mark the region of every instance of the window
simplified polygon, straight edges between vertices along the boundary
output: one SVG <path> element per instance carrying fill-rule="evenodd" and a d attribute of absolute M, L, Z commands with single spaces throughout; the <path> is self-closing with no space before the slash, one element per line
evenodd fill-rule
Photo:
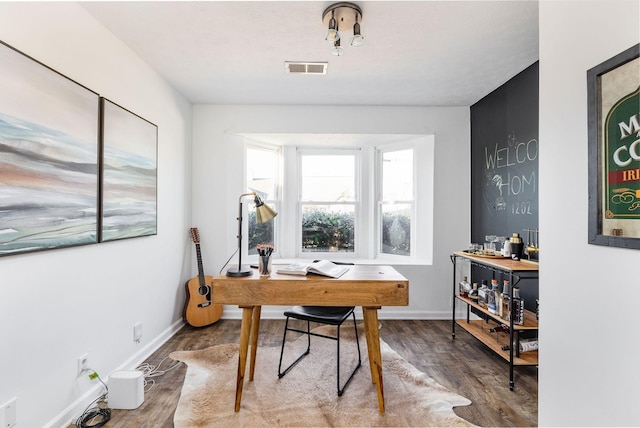
<path fill-rule="evenodd" d="M 248 232 L 246 255 L 256 255 L 255 245 L 263 243 L 274 243 L 277 257 L 287 259 L 324 259 L 362 263 L 427 264 L 432 263 L 433 201 L 433 136 L 395 136 L 380 144 L 380 138 L 347 147 L 337 144 L 331 148 L 322 148 L 316 135 L 313 143 L 305 143 L 306 134 L 290 136 L 279 145 L 278 140 L 282 135 L 264 137 L 269 143 L 257 143 L 253 133 L 251 140 L 247 139 L 246 154 L 246 183 L 248 191 L 255 191 L 279 213 L 274 221 L 261 225 L 255 223 L 255 211 L 249 202 L 247 206 Z"/>
<path fill-rule="evenodd" d="M 414 183 L 413 148 L 397 151 L 380 151 L 379 156 L 381 163 L 379 169 L 381 173 L 380 199 L 378 203 L 379 207 L 378 216 L 381 220 L 380 247 L 380 252 L 384 254 L 411 256 L 411 227 L 414 210 Z"/>
<path fill-rule="evenodd" d="M 278 196 L 280 152 L 277 148 L 271 148 L 256 146 L 248 146 L 246 152 L 246 185 L 248 190 L 256 192 L 262 200 L 277 212 L 279 211 L 278 204 Z M 248 209 L 246 214 L 248 219 L 248 243 L 247 247 L 249 255 L 257 254 L 256 245 L 266 243 L 273 243 L 276 241 L 275 236 L 275 228 L 278 222 L 270 221 L 259 225 L 256 221 L 256 213 L 255 209 Z"/>
<path fill-rule="evenodd" d="M 320 253 L 324 252 L 353 253 L 355 248 L 355 240 L 356 210 L 358 202 L 358 191 L 356 187 L 356 168 L 358 157 L 353 151 L 344 152 L 308 151 L 298 151 L 299 173 L 300 186 L 298 204 L 298 214 L 301 219 L 301 238 L 299 250 L 302 253 Z"/>

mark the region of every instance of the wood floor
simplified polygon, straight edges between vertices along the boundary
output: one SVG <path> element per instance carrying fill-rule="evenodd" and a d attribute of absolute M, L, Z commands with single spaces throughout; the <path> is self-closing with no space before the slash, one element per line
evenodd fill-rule
<path fill-rule="evenodd" d="M 449 389 L 471 400 L 473 405 L 454 409 L 458 415 L 479 426 L 509 426 L 520 427 L 537 426 L 537 367 L 515 367 L 515 387 L 513 391 L 509 390 L 509 368 L 506 362 L 460 328 L 456 328 L 456 340 L 451 339 L 451 321 L 397 320 L 381 320 L 380 337 L 410 363 Z M 173 427 L 173 415 L 178 402 L 187 366 L 181 363 L 176 368 L 155 379 L 155 386 L 145 393 L 145 402 L 136 410 L 113 410 L 106 428 L 144 428 Z M 221 320 L 210 326 L 201 328 L 184 327 L 146 361 L 152 365 L 158 365 L 171 351 L 200 349 L 223 343 L 238 343 L 241 320 Z M 261 320 L 259 346 L 277 346 L 281 343 L 284 320 Z M 175 363 L 167 358 L 159 369 L 166 369 Z"/>

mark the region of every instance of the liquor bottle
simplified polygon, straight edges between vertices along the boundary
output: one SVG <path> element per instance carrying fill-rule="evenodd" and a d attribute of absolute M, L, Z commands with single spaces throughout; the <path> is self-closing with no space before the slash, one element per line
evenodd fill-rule
<path fill-rule="evenodd" d="M 491 289 L 488 294 L 487 299 L 487 309 L 490 313 L 495 314 L 496 314 L 496 297 L 498 293 L 498 283 L 497 279 L 492 279 L 491 283 L 492 285 Z"/>
<path fill-rule="evenodd" d="M 478 302 L 478 285 L 477 283 L 473 283 L 473 287 L 469 293 L 469 298 L 472 302 L 477 304 Z"/>
<path fill-rule="evenodd" d="M 503 282 L 502 299 L 502 311 L 500 315 L 504 320 L 510 320 L 510 281 L 505 279 Z"/>
<path fill-rule="evenodd" d="M 467 280 L 467 275 L 463 276 L 463 280 L 459 283 L 459 295 L 462 297 L 468 297 L 469 291 L 471 290 L 471 286 L 470 284 Z"/>
<path fill-rule="evenodd" d="M 480 288 L 478 291 L 478 305 L 484 308 L 486 308 L 487 304 L 487 298 L 490 291 L 487 286 L 487 284 L 486 280 L 482 280 L 482 283 Z"/>
<path fill-rule="evenodd" d="M 526 339 L 528 340 L 523 340 L 519 341 L 519 351 L 521 352 L 525 352 L 537 350 L 539 349 L 538 339 Z M 505 345 L 500 348 L 504 351 L 508 351 L 511 347 L 509 345 Z"/>
<path fill-rule="evenodd" d="M 514 307 L 513 312 L 514 319 L 513 320 L 514 324 L 520 325 L 524 325 L 524 300 L 520 296 L 519 287 L 513 287 L 513 301 L 512 303 Z"/>
<path fill-rule="evenodd" d="M 503 332 L 507 334 L 509 334 L 509 326 L 505 325 L 506 324 L 501 324 L 501 325 L 493 327 L 492 326 L 489 330 L 490 333 L 500 332 Z"/>

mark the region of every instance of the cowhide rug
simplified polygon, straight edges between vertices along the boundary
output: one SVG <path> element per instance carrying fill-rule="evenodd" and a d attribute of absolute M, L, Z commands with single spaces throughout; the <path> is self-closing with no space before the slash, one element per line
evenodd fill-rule
<path fill-rule="evenodd" d="M 361 329 L 359 333 L 362 361 L 362 365 L 340 398 L 336 391 L 336 342 L 318 337 L 311 337 L 311 352 L 281 380 L 277 375 L 280 347 L 258 347 L 254 382 L 249 382 L 249 363 L 246 370 L 240 412 L 234 410 L 239 344 L 225 344 L 194 351 L 176 351 L 170 354 L 170 358 L 185 362 L 188 368 L 174 419 L 175 428 L 226 427 L 321 427 L 327 426 L 344 427 L 405 426 L 474 426 L 453 412 L 452 407 L 470 405 L 471 401 L 445 388 L 407 362 L 385 343 L 381 341 L 385 406 L 385 414 L 379 414 L 376 389 L 371 380 L 365 337 Z M 353 331 L 346 323 L 341 330 L 341 381 L 345 380 L 358 359 Z M 293 360 L 306 348 L 306 337 L 294 338 L 289 334 L 282 367 Z M 335 327 L 321 326 L 314 331 L 333 334 Z"/>

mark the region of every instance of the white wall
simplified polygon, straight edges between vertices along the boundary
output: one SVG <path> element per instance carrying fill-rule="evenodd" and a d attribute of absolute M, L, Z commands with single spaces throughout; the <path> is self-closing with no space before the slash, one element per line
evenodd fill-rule
<path fill-rule="evenodd" d="M 250 133 L 409 134 L 435 134 L 434 253 L 432 266 L 395 266 L 410 282 L 410 305 L 406 307 L 387 307 L 380 311 L 380 318 L 425 319 L 450 318 L 450 303 L 452 268 L 449 256 L 454 250 L 466 248 L 470 234 L 469 194 L 470 119 L 468 107 L 375 107 L 295 106 L 231 106 L 195 105 L 193 112 L 193 222 L 199 226 L 205 270 L 217 274 L 236 247 L 238 197 L 243 191 L 243 140 L 235 134 Z M 282 308 L 264 307 L 262 313 L 265 318 L 282 316 Z M 225 307 L 225 318 L 241 317 L 237 307 Z M 238 263 L 235 257 L 231 263 Z"/>
<path fill-rule="evenodd" d="M 541 318 L 540 323 L 539 422 L 540 426 L 640 426 L 640 383 L 638 321 L 635 301 L 639 285 L 640 251 L 587 245 L 588 196 L 587 141 L 587 99 L 586 70 L 640 42 L 640 1 L 541 1 L 540 8 L 540 213 L 542 252 L 540 279 Z"/>
<path fill-rule="evenodd" d="M 184 282 L 192 273 L 191 249 L 193 245 L 188 237 L 191 209 L 189 168 L 190 164 L 191 106 L 132 52 L 75 3 L 1 3 L 0 8 L 0 39 L 93 90 L 158 125 L 158 232 L 157 236 L 0 258 L 0 405 L 16 395 L 18 427 L 65 426 L 88 404 L 89 393 L 98 383 L 76 377 L 76 358 L 84 353 L 89 352 L 89 365 L 105 378 L 117 368 L 133 368 L 181 324 L 181 312 L 184 299 Z M 143 322 L 143 336 L 140 345 L 133 342 L 133 324 Z M 90 399 L 97 397 L 97 387 Z"/>

